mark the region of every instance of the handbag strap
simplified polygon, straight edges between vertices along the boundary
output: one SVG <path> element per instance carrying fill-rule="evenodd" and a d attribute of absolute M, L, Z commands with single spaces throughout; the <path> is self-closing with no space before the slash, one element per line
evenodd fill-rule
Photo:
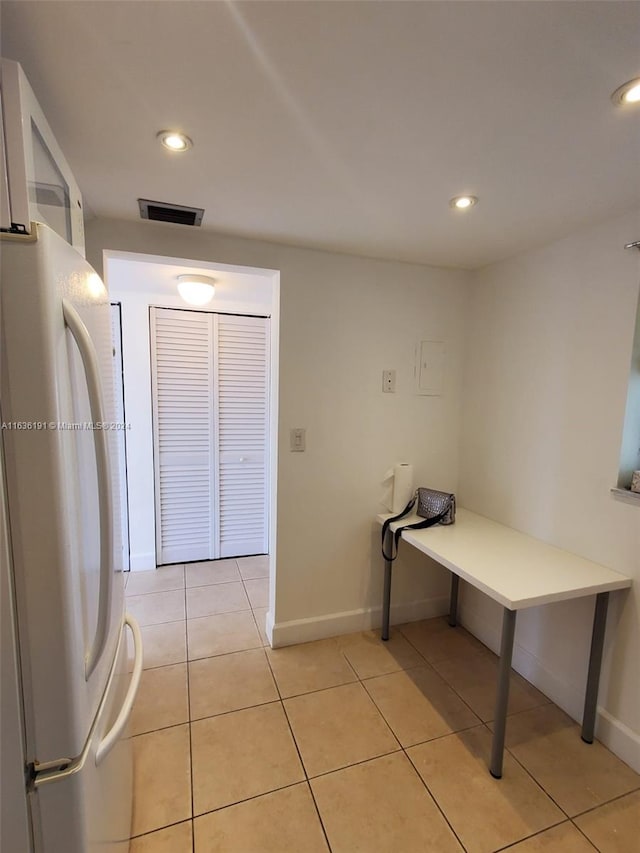
<path fill-rule="evenodd" d="M 385 554 L 384 545 L 386 532 L 389 526 L 392 522 L 401 518 L 412 508 L 415 502 L 415 497 L 408 507 L 398 516 L 389 519 L 383 524 L 382 539 L 382 553 L 383 557 L 386 561 L 391 563 L 397 558 L 399 542 L 402 534 L 405 530 L 412 530 L 428 528 L 441 522 L 446 516 L 450 509 L 448 508 L 438 515 L 415 523 L 398 527 L 394 532 L 391 555 Z"/>
<path fill-rule="evenodd" d="M 418 495 L 417 489 L 416 491 L 406 506 L 400 513 L 385 520 L 382 527 L 382 554 L 385 560 L 389 560 L 384 550 L 385 537 L 390 524 L 402 518 L 409 513 L 416 503 Z"/>

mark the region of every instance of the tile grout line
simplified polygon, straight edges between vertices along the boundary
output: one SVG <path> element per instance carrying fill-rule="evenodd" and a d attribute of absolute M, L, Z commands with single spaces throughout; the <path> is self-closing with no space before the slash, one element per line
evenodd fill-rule
<path fill-rule="evenodd" d="M 243 575 L 237 560 L 236 558 L 236 564 L 242 585 L 249 604 L 254 624 L 256 628 L 261 645 L 264 650 L 265 646 L 263 640 L 262 633 L 256 617 L 255 610 L 247 589 L 245 580 L 252 580 L 261 579 L 263 578 L 245 579 Z M 270 588 L 270 572 L 266 578 L 268 587 Z M 266 555 L 270 562 L 270 555 Z"/>
<path fill-rule="evenodd" d="M 184 597 L 185 601 L 185 628 L 186 660 L 185 664 L 186 668 L 187 684 L 187 702 L 189 733 L 189 750 L 191 809 L 191 843 L 192 853 L 195 853 L 194 791 L 193 764 L 192 722 L 191 717 L 191 697 L 189 657 L 187 627 L 188 616 L 187 607 L 186 564 L 183 564 Z"/>
<path fill-rule="evenodd" d="M 192 804 L 192 822 L 197 817 L 201 817 L 205 814 L 221 811 L 227 808 L 249 802 L 285 789 L 294 787 L 301 784 L 306 784 L 313 800 L 323 833 L 330 851 L 331 847 L 324 828 L 313 793 L 309 784 L 309 778 L 290 722 L 284 704 L 271 664 L 263 646 L 262 651 L 270 671 L 276 691 L 278 694 L 278 699 L 270 702 L 262 702 L 257 705 L 252 705 L 247 708 L 236 709 L 232 711 L 227 711 L 222 714 L 215 714 L 210 717 L 204 717 L 200 719 L 210 719 L 213 717 L 225 716 L 229 714 L 236 713 L 240 710 L 249 710 L 250 708 L 263 707 L 266 705 L 272 705 L 279 704 L 282 708 L 296 751 L 304 777 L 301 781 L 295 782 L 265 791 L 259 794 L 229 803 L 210 810 L 201 814 L 195 815 L 195 810 Z M 243 649 L 242 651 L 253 651 L 253 649 Z M 195 831 L 194 833 L 194 845 L 195 843 Z"/>
<path fill-rule="evenodd" d="M 590 808 L 573 816 L 568 813 L 553 796 L 552 794 L 545 789 L 541 782 L 539 782 L 522 762 L 518 758 L 511 749 L 505 745 L 505 749 L 513 759 L 533 781 L 536 785 L 551 802 L 565 815 L 566 819 L 575 825 L 579 829 L 574 822 L 574 819 L 604 806 L 630 794 L 640 790 L 640 785 L 631 791 L 623 793 Z M 487 721 L 483 725 L 492 733 Z M 536 706 L 539 708 L 544 706 Z"/>
<path fill-rule="evenodd" d="M 250 710 L 256 708 L 263 708 L 269 705 L 279 704 L 280 699 L 273 699 L 271 700 L 263 701 L 250 705 L 246 705 L 217 713 L 210 714 L 200 717 L 192 719 L 191 722 L 200 722 L 206 720 L 225 717 L 242 711 Z M 245 651 L 261 651 L 261 649 L 251 649 Z"/>
<path fill-rule="evenodd" d="M 248 803 L 294 787 L 301 785 L 307 784 L 307 779 L 297 781 L 285 784 L 261 793 L 256 794 L 228 803 L 212 808 L 197 814 L 193 820 L 209 815 L 222 812 L 228 809 Z"/>
<path fill-rule="evenodd" d="M 359 683 L 357 676 L 353 680 L 323 687 L 315 688 L 302 692 L 289 694 L 282 697 L 283 701 L 286 700 L 299 698 L 305 696 L 316 694 L 321 692 Z M 268 646 L 264 648 L 269 648 Z"/>
<path fill-rule="evenodd" d="M 571 825 L 579 832 L 582 837 L 586 839 L 587 843 L 591 845 L 595 849 L 593 850 L 599 851 L 599 848 L 595 844 L 586 834 L 581 828 L 581 827 L 577 825 L 573 819 L 570 820 Z"/>
<path fill-rule="evenodd" d="M 159 832 L 163 832 L 164 830 L 168 829 L 188 823 L 192 823 L 192 819 L 190 818 L 185 820 L 174 821 L 164 826 L 131 836 L 129 840 L 132 841 L 140 839 L 145 838 Z"/>
<path fill-rule="evenodd" d="M 309 779 L 307 779 L 306 784 L 312 800 L 327 846 L 329 853 L 332 853 L 332 848 L 328 836 L 319 808 L 316 798 Z"/>
<path fill-rule="evenodd" d="M 314 805 L 327 846 L 329 853 L 332 851 L 327 832 L 313 791 L 310 782 L 308 772 L 298 745 L 292 725 L 283 700 L 279 685 L 268 655 L 263 648 L 266 661 L 270 671 L 288 727 L 304 774 L 306 784 Z"/>
<path fill-rule="evenodd" d="M 514 841 L 504 846 L 496 849 L 495 853 L 502 853 L 511 849 L 512 849 L 518 845 L 535 838 L 553 829 L 566 824 L 572 824 L 571 819 L 564 819 L 529 835 L 525 837 Z"/>
<path fill-rule="evenodd" d="M 368 762 L 391 755 L 395 755 L 401 752 L 408 759 L 413 770 L 416 774 L 422 786 L 426 789 L 427 793 L 442 816 L 444 820 L 454 836 L 460 844 L 463 850 L 467 851 L 461 840 L 456 832 L 431 791 L 418 772 L 403 746 L 396 735 L 379 706 L 366 688 L 364 681 L 374 678 L 393 674 L 396 672 L 404 672 L 404 669 L 396 670 L 391 673 L 383 673 L 382 675 L 372 676 L 365 678 L 360 677 L 354 666 L 348 658 L 344 650 L 338 647 L 339 653 L 345 661 L 356 677 L 356 682 L 347 682 L 351 684 L 358 683 L 363 687 L 367 696 L 373 704 L 385 724 L 391 733 L 397 744 L 398 748 L 392 751 L 384 753 L 359 761 L 321 773 L 309 778 L 303 762 L 303 767 L 308 780 L 309 787 L 319 816 L 324 830 L 324 825 L 320 816 L 320 812 L 316 802 L 312 787 L 310 783 L 312 779 L 321 778 L 352 767 L 368 763 Z M 323 688 L 296 695 L 306 695 L 340 687 L 346 685 L 335 685 L 333 687 Z M 427 666 L 439 675 L 430 664 L 426 662 Z M 415 649 L 421 658 L 423 657 L 419 650 Z M 416 668 L 423 665 L 418 663 L 415 667 L 410 668 Z M 478 718 L 480 726 L 483 722 Z M 291 724 L 286 716 L 291 729 Z M 278 692 L 280 691 L 276 681 Z M 469 728 L 476 728 L 476 725 Z M 414 649 L 413 644 L 409 643 Z M 475 712 L 472 712 L 476 718 Z M 453 734 L 456 732 L 446 733 Z M 289 698 L 296 698 L 294 697 L 286 697 Z M 446 684 L 447 682 L 443 679 Z"/>
<path fill-rule="evenodd" d="M 560 810 L 567 820 L 571 820 L 570 816 L 560 804 L 556 800 L 533 775 L 528 769 L 517 757 L 510 748 L 506 746 L 506 738 L 505 743 L 504 750 L 516 763 L 534 783 L 547 798 Z M 483 725 L 487 730 L 493 737 L 493 732 L 489 727 L 489 723 L 494 721 L 489 721 L 487 722 L 483 722 Z M 507 715 L 507 722 L 508 720 L 510 715 Z"/>
<path fill-rule="evenodd" d="M 407 749 L 461 732 L 476 728 L 480 725 L 491 733 L 489 726 L 490 721 L 485 721 L 478 718 L 479 723 L 420 742 L 405 748 L 399 741 L 384 714 L 366 687 L 366 682 L 376 678 L 383 677 L 395 673 L 383 673 L 379 675 L 373 675 L 361 678 L 355 670 L 343 650 L 339 649 L 341 656 L 355 675 L 355 682 L 347 683 L 359 683 L 365 688 L 365 692 L 382 718 L 394 738 L 399 743 L 399 748 L 391 752 L 369 758 L 331 770 L 310 778 L 305 766 L 287 713 L 282 695 L 270 661 L 266 651 L 268 647 L 262 646 L 278 696 L 278 700 L 282 707 L 299 759 L 304 775 L 304 780 L 311 795 L 329 850 L 331 849 L 324 825 L 311 785 L 311 780 L 317 778 L 368 762 L 387 755 L 392 755 L 401 752 L 408 758 L 413 769 L 417 775 L 449 827 L 464 849 L 466 849 L 448 820 L 426 782 L 421 777 L 407 752 Z M 592 842 L 576 824 L 574 819 L 625 797 L 637 791 L 640 786 L 625 792 L 585 810 L 572 818 L 565 811 L 544 788 L 510 750 L 506 749 L 508 753 L 533 781 L 542 792 L 560 811 L 564 817 L 556 823 L 544 828 L 539 831 L 504 846 L 499 850 L 506 850 L 527 839 L 535 837 L 555 827 L 567 822 L 572 824 L 592 847 Z M 187 669 L 187 695 L 189 723 L 189 748 L 191 784 L 191 816 L 190 820 L 192 827 L 192 853 L 195 851 L 194 813 L 193 768 L 193 750 L 191 734 L 192 721 L 191 716 L 190 675 L 190 664 L 187 645 L 187 658 L 185 662 Z M 406 636 L 400 632 L 411 648 L 412 646 L 428 668 L 433 670 L 444 683 L 476 717 L 478 716 L 475 712 L 455 689 L 422 654 Z M 519 714 L 526 713 L 549 704 L 554 705 L 548 697 L 544 697 L 547 701 L 526 709 L 510 714 L 509 717 Z M 184 592 L 185 602 L 185 620 L 172 620 L 174 623 L 178 621 L 184 623 L 186 633 L 187 626 L 186 601 L 187 592 L 186 583 L 186 570 L 183 565 Z M 197 660 L 203 660 L 251 650 L 253 649 L 241 649 L 231 652 L 225 652 L 220 655 L 211 655 Z M 318 692 L 332 688 L 320 688 L 291 696 L 286 698 L 293 698 Z M 268 791 L 237 802 L 246 802 L 273 792 Z M 417 664 L 406 669 L 395 670 L 395 672 L 408 672 L 424 664 Z M 178 821 L 150 832 L 155 832 L 187 821 Z M 251 605 L 252 616 L 262 642 L 254 609 Z M 178 726 L 183 724 L 175 724 L 171 726 L 166 726 L 150 731 L 159 731 Z M 280 790 L 302 783 L 296 782 L 273 790 Z M 248 706 L 248 708 L 257 707 L 273 703 L 267 702 Z M 232 803 L 210 811 L 218 811 L 236 804 Z M 176 664 L 165 664 L 160 667 L 153 667 L 154 669 Z M 246 595 L 246 587 L 242 578 L 243 587 Z M 141 732 L 139 736 L 151 733 L 149 732 Z M 333 685 L 333 687 L 340 687 L 345 685 Z M 155 624 L 172 624 L 170 622 Z M 143 836 L 151 833 L 142 833 Z M 223 714 L 234 713 L 230 711 Z M 220 715 L 209 715 L 215 717 Z"/>
<path fill-rule="evenodd" d="M 571 817 L 552 796 L 515 755 L 505 744 L 505 749 L 509 754 L 524 771 L 527 775 L 541 791 L 565 816 L 567 820 L 573 822 Z M 431 664 L 427 661 L 436 673 L 469 709 L 480 720 L 480 724 L 489 731 L 492 736 L 494 734 L 488 725 L 494 720 L 483 720 L 467 702 L 463 697 L 449 681 Z M 520 676 L 526 683 L 531 685 L 535 689 L 543 696 L 546 701 L 542 702 L 531 707 L 507 714 L 507 721 L 511 717 L 530 712 L 549 704 L 553 705 L 552 700 L 540 691 L 526 679 L 522 676 Z M 420 654 L 422 654 L 416 646 L 411 642 L 410 638 L 402 634 L 405 638 L 416 650 Z M 491 652 L 490 648 L 488 651 Z"/>
<path fill-rule="evenodd" d="M 418 654 L 425 660 L 427 665 L 432 669 L 474 715 L 478 720 L 478 724 L 466 728 L 455 732 L 451 732 L 438 738 L 433 738 L 423 743 L 428 743 L 441 738 L 446 737 L 452 734 L 458 734 L 458 731 L 466 731 L 481 726 L 490 732 L 487 721 L 482 720 L 479 716 L 447 680 L 424 656 L 420 651 L 402 631 L 399 627 L 398 630 L 401 635 Z M 418 772 L 405 747 L 400 743 L 401 750 L 410 762 L 422 783 L 449 827 L 465 851 L 466 849 L 462 842 L 437 800 L 435 796 L 425 781 Z M 553 802 L 566 818 L 570 820 L 570 818 L 566 813 L 545 790 L 529 772 L 524 766 L 523 768 L 526 774 L 532 778 L 537 787 L 541 790 L 543 794 Z M 391 728 L 383 713 L 369 692 L 363 682 L 369 679 L 363 679 L 358 676 L 360 682 L 372 700 L 376 708 L 390 728 Z M 509 750 L 507 750 L 521 767 L 522 765 Z M 398 670 L 403 672 L 410 671 L 411 667 L 409 670 L 404 669 Z M 415 744 L 411 746 L 416 746 L 420 744 Z"/>
<path fill-rule="evenodd" d="M 371 702 L 389 731 L 396 742 L 400 750 L 404 749 L 398 737 L 395 733 L 381 710 L 375 700 L 367 690 L 361 679 L 358 682 Z"/>
<path fill-rule="evenodd" d="M 408 761 L 413 771 L 431 799 L 444 820 L 463 850 L 467 850 L 463 843 L 432 792 L 418 771 L 403 745 L 392 729 L 382 711 L 367 689 L 362 679 L 358 676 L 360 684 L 389 729 L 392 733 L 398 744 L 401 752 Z M 416 648 L 416 652 L 423 658 L 421 654 Z M 409 643 L 414 649 L 413 644 Z M 399 670 L 404 672 L 407 670 Z M 396 752 L 388 754 L 396 754 Z"/>
<path fill-rule="evenodd" d="M 572 820 L 570 816 L 565 810 L 557 801 L 543 786 L 509 748 L 505 745 L 504 749 L 516 763 L 529 777 L 540 790 L 562 813 L 568 820 Z M 493 734 L 486 723 L 485 725 L 492 735 Z"/>
<path fill-rule="evenodd" d="M 402 635 L 407 641 L 425 661 L 427 665 L 431 668 L 454 693 L 469 710 L 470 712 L 474 714 L 481 724 L 485 724 L 486 723 L 449 681 L 436 668 L 420 651 L 408 637 L 403 634 L 401 629 L 399 627 L 398 629 Z M 453 658 L 448 659 L 453 661 Z"/>
<path fill-rule="evenodd" d="M 605 806 L 620 800 L 626 797 L 639 792 L 640 790 L 640 784 L 639 786 L 631 790 L 618 795 L 597 805 L 591 807 L 568 818 L 572 821 Z"/>
<path fill-rule="evenodd" d="M 400 748 L 378 754 L 368 758 L 358 760 L 349 764 L 337 767 L 321 772 L 309 777 L 308 781 L 311 782 L 352 768 L 363 765 L 376 760 L 387 757 L 397 755 L 403 751 L 401 747 Z"/>
<path fill-rule="evenodd" d="M 412 769 L 425 789 L 428 795 L 431 799 L 445 822 L 460 845 L 463 851 L 468 851 L 468 848 L 463 844 L 462 840 L 454 828 L 441 805 L 439 803 L 435 795 L 431 790 L 423 778 L 406 750 L 402 747 L 402 752 L 408 761 Z"/>
<path fill-rule="evenodd" d="M 493 717 L 488 720 L 484 720 L 458 691 L 452 683 L 438 670 L 434 664 L 428 661 L 416 646 L 412 643 L 410 639 L 403 634 L 403 636 L 418 653 L 424 658 L 427 664 L 455 694 L 476 717 L 482 725 L 486 726 L 493 721 Z M 527 708 L 507 714 L 507 718 L 532 711 L 553 703 L 550 699 L 531 683 L 512 668 L 512 673 L 522 679 L 535 690 L 542 695 L 545 701 Z M 455 658 L 449 658 L 438 663 L 443 663 L 452 660 L 466 660 L 462 654 Z M 478 652 L 482 655 L 486 649 L 494 658 L 495 655 L 487 646 Z M 397 629 L 402 633 L 401 627 Z"/>
<path fill-rule="evenodd" d="M 256 617 L 253 606 L 246 587 L 245 580 L 238 566 L 238 569 L 243 587 L 246 597 L 249 602 L 252 616 L 255 627 L 258 632 L 259 638 L 261 643 L 263 642 L 262 637 L 258 623 Z M 264 648 L 264 644 L 262 647 Z"/>

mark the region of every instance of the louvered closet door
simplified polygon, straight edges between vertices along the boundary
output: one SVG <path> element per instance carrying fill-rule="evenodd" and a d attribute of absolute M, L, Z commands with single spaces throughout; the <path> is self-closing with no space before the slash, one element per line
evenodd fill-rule
<path fill-rule="evenodd" d="M 152 318 L 156 500 L 157 549 L 159 564 L 268 553 L 267 526 L 268 344 L 268 319 L 183 310 L 153 309 Z"/>
<path fill-rule="evenodd" d="M 218 444 L 217 472 L 219 557 L 228 557 L 267 553 L 267 528 L 268 486 L 266 473 L 268 422 L 268 322 L 267 318 L 230 315 L 216 315 L 217 370 L 216 407 Z"/>
<path fill-rule="evenodd" d="M 163 309 L 151 309 L 152 368 L 153 387 L 157 562 L 161 564 L 211 559 L 216 550 L 214 521 L 215 511 L 214 466 L 215 427 L 213 413 L 213 331 L 210 315 L 200 312 Z"/>

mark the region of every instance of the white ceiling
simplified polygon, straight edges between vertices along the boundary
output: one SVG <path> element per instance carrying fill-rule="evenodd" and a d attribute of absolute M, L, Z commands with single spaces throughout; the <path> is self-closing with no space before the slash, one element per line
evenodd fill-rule
<path fill-rule="evenodd" d="M 137 219 L 137 197 L 205 207 L 203 229 L 346 252 L 450 266 L 477 267 L 556 238 L 640 204 L 640 109 L 630 112 L 612 106 L 610 92 L 640 72 L 640 2 L 393 2 L 200 2 L 190 1 L 23 2 L 0 4 L 3 55 L 21 61 L 95 216 Z M 164 128 L 181 128 L 194 139 L 194 148 L 181 156 L 164 151 L 154 138 Z M 479 205 L 463 215 L 448 208 L 449 197 L 464 192 L 479 196 Z"/>

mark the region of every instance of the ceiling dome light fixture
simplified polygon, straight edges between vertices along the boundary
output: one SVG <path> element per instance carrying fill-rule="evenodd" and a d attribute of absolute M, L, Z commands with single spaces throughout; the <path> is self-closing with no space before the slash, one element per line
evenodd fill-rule
<path fill-rule="evenodd" d="M 198 306 L 202 306 L 210 302 L 214 295 L 215 290 L 214 285 L 215 279 L 211 277 L 202 275 L 183 274 L 178 276 L 178 291 L 183 300 L 191 305 Z"/>
<path fill-rule="evenodd" d="M 620 86 L 611 96 L 614 103 L 620 106 L 640 106 L 640 77 L 637 77 Z"/>
<path fill-rule="evenodd" d="M 158 133 L 157 137 L 166 149 L 176 152 L 181 152 L 190 149 L 193 145 L 192 140 L 184 134 L 177 131 L 165 130 Z"/>
<path fill-rule="evenodd" d="M 450 206 L 457 210 L 466 210 L 478 203 L 477 197 L 468 195 L 454 196 L 450 201 Z"/>

